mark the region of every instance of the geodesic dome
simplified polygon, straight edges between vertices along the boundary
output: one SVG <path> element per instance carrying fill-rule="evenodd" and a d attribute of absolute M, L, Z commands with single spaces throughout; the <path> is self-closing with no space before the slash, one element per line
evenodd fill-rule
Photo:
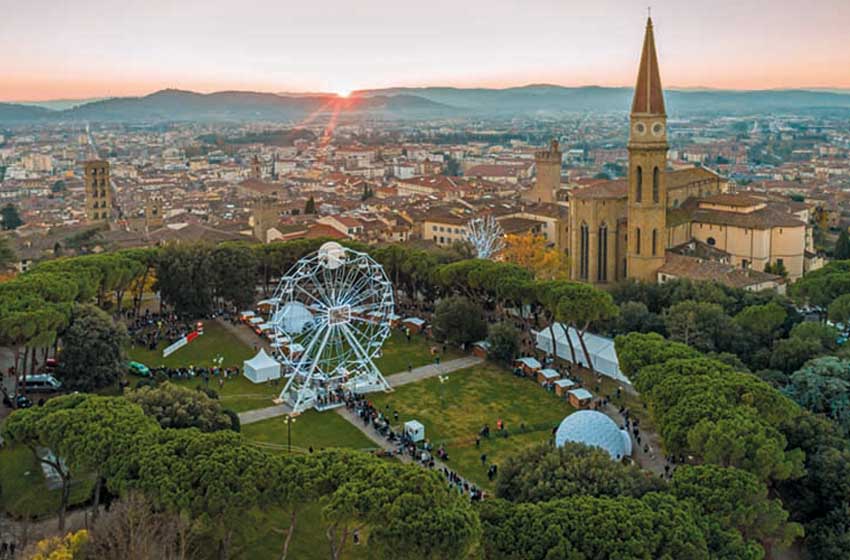
<path fill-rule="evenodd" d="M 605 450 L 614 460 L 620 460 L 632 454 L 632 444 L 628 432 L 620 429 L 614 421 L 604 414 L 596 411 L 582 410 L 567 416 L 560 424 L 555 434 L 556 446 L 561 447 L 568 442 L 580 443 Z"/>

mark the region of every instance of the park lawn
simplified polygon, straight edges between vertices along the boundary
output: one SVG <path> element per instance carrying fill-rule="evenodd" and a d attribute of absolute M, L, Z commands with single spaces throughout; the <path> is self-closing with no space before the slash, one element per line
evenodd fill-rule
<path fill-rule="evenodd" d="M 368 437 L 342 417 L 333 411 L 318 412 L 314 410 L 309 410 L 295 418 L 291 428 L 293 451 L 305 452 L 311 446 L 316 450 L 332 447 L 371 450 L 378 447 Z M 242 434 L 248 439 L 266 448 L 283 451 L 287 450 L 287 427 L 282 416 L 242 426 Z"/>
<path fill-rule="evenodd" d="M 399 387 L 393 393 L 376 393 L 369 396 L 375 406 L 390 415 L 397 409 L 400 417 L 396 430 L 407 420 L 416 419 L 424 424 L 426 437 L 437 447 L 442 443 L 449 454 L 449 466 L 486 489 L 492 490 L 493 486 L 486 478 L 486 467 L 481 465 L 480 455 L 486 452 L 488 464 L 498 464 L 518 448 L 549 439 L 553 428 L 574 410 L 566 401 L 545 390 L 532 380 L 517 377 L 507 370 L 489 363 L 448 374 L 448 380 L 441 384 L 437 377 Z M 491 428 L 491 439 L 481 441 L 480 449 L 475 447 L 475 438 L 485 423 Z M 495 425 L 500 417 L 505 424 L 510 437 L 500 437 Z"/>
<path fill-rule="evenodd" d="M 244 361 L 253 357 L 255 353 L 253 349 L 233 335 L 216 321 L 204 321 L 204 334 L 166 358 L 162 358 L 162 351 L 168 344 L 162 341 L 155 351 L 151 351 L 146 348 L 138 346 L 131 347 L 128 351 L 129 360 L 141 362 L 151 368 L 163 366 L 176 368 L 192 366 L 201 367 L 210 367 L 214 365 L 213 360 L 219 356 L 224 358 L 222 366 L 227 367 L 242 367 Z"/>
<path fill-rule="evenodd" d="M 55 514 L 59 508 L 61 489 L 48 490 L 45 484 L 43 472 L 39 463 L 28 448 L 17 445 L 8 445 L 0 451 L 0 510 L 16 518 L 38 519 Z M 93 489 L 94 481 L 87 477 L 72 478 L 69 506 L 80 504 L 88 501 Z"/>
<path fill-rule="evenodd" d="M 384 343 L 381 357 L 375 360 L 375 364 L 382 373 L 387 376 L 407 371 L 409 365 L 415 368 L 434 363 L 434 356 L 431 355 L 430 348 L 436 345 L 441 351 L 443 346 L 419 334 L 410 336 L 412 341 L 408 342 L 403 332 L 396 329 Z M 445 354 L 441 355 L 441 360 L 445 361 L 464 356 L 459 350 L 450 347 Z"/>

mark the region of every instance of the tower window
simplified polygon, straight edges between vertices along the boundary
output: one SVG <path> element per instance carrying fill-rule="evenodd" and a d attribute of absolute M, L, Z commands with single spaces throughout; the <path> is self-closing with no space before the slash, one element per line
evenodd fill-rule
<path fill-rule="evenodd" d="M 652 232 L 652 245 L 651 249 L 652 253 L 653 256 L 657 255 L 657 229 L 653 229 Z"/>
<path fill-rule="evenodd" d="M 635 254 L 640 255 L 641 253 L 641 232 L 640 228 L 636 228 L 635 233 Z"/>
<path fill-rule="evenodd" d="M 636 202 L 642 202 L 642 184 L 643 180 L 642 167 L 637 165 L 636 172 L 636 189 L 635 194 Z"/>
<path fill-rule="evenodd" d="M 660 186 L 659 188 L 660 176 L 659 167 L 654 167 L 653 172 L 652 194 L 653 202 L 658 204 L 660 193 L 659 194 Z"/>

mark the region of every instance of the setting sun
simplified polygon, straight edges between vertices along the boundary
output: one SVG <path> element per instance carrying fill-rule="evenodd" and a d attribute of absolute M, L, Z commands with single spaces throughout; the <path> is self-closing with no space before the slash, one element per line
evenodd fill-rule
<path fill-rule="evenodd" d="M 346 98 L 350 96 L 352 90 L 348 89 L 338 89 L 336 92 L 337 96 L 342 98 Z"/>

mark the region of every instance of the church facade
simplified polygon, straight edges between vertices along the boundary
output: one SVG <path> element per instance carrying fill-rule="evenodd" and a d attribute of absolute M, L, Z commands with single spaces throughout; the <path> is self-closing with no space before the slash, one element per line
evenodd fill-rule
<path fill-rule="evenodd" d="M 568 235 L 571 278 L 603 286 L 628 278 L 659 283 L 674 278 L 712 279 L 741 287 L 771 286 L 782 282 L 781 278 L 763 271 L 781 265 L 791 280 L 801 277 L 806 268 L 806 252 L 812 248 L 807 211 L 779 202 L 756 199 L 750 196 L 729 194 L 729 182 L 711 170 L 700 167 L 672 170 L 667 165 L 667 117 L 651 18 L 647 24 L 630 117 L 627 178 L 602 182 L 570 191 Z M 551 171 L 532 190 L 532 196 L 542 200 Z M 554 142 L 549 151 L 538 155 L 538 165 L 554 152 L 560 153 Z"/>

